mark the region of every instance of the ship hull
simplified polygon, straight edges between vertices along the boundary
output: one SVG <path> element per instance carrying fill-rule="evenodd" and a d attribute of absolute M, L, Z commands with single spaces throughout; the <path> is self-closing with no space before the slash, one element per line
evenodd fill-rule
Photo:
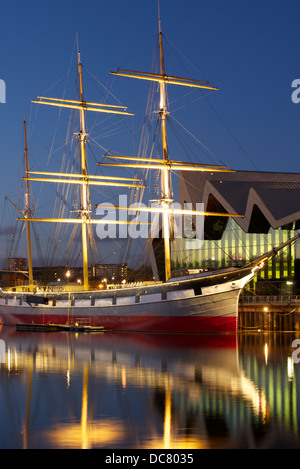
<path fill-rule="evenodd" d="M 8 295 L 2 294 L 0 301 L 0 316 L 2 324 L 9 325 L 32 324 L 52 324 L 63 325 L 76 323 L 96 327 L 102 327 L 109 330 L 155 332 L 237 332 L 238 302 L 240 291 L 253 275 L 252 271 L 244 270 L 228 271 L 224 269 L 221 274 L 212 276 L 208 275 L 171 281 L 160 285 L 145 286 L 100 292 L 59 294 L 29 295 L 17 293 Z M 47 300 L 48 304 L 42 304 L 34 302 Z"/>
<path fill-rule="evenodd" d="M 237 325 L 237 312 L 238 292 L 234 291 L 204 298 L 187 299 L 166 301 L 162 304 L 157 302 L 141 305 L 134 305 L 103 307 L 75 307 L 21 306 L 0 305 L 2 323 L 7 325 L 28 324 L 56 324 L 60 325 L 71 324 L 82 324 L 105 328 L 110 330 L 174 332 L 235 332 Z"/>

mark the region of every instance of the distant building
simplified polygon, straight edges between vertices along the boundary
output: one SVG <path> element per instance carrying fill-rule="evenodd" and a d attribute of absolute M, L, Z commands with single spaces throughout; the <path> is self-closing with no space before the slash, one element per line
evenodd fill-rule
<path fill-rule="evenodd" d="M 91 268 L 90 270 L 92 279 L 97 279 L 101 280 L 106 279 L 108 283 L 119 283 L 123 281 L 123 280 L 127 280 L 127 265 L 125 262 L 120 264 L 91 264 Z"/>
<path fill-rule="evenodd" d="M 27 263 L 27 259 L 25 258 L 8 258 L 7 261 L 7 269 L 11 271 L 26 271 L 28 270 Z"/>
<path fill-rule="evenodd" d="M 28 267 L 26 258 L 8 258 L 6 262 L 6 269 L 0 271 L 0 282 L 1 286 L 5 286 L 22 285 L 28 283 Z"/>

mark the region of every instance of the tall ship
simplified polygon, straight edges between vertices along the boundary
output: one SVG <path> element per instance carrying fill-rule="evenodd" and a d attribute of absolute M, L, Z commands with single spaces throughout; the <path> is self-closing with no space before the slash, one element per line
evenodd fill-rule
<path fill-rule="evenodd" d="M 91 186 L 128 187 L 142 193 L 145 186 L 141 179 L 103 176 L 93 176 L 88 173 L 86 113 L 91 112 L 130 115 L 123 106 L 87 102 L 84 97 L 81 56 L 78 51 L 77 71 L 80 94 L 79 99 L 60 99 L 41 97 L 33 102 L 68 109 L 79 114 L 77 136 L 80 149 L 80 171 L 63 173 L 44 171 L 32 171 L 29 166 L 25 120 L 24 127 L 26 173 L 24 179 L 27 185 L 27 195 L 24 209 L 19 220 L 25 223 L 27 231 L 28 259 L 28 286 L 17 288 L 2 288 L 0 294 L 0 318 L 3 325 L 67 325 L 78 324 L 118 331 L 185 332 L 218 332 L 235 333 L 237 329 L 239 295 L 244 287 L 279 250 L 296 241 L 298 235 L 242 267 L 230 267 L 217 270 L 194 273 L 179 277 L 171 275 L 171 252 L 174 235 L 174 220 L 179 216 L 237 216 L 229 214 L 175 208 L 172 189 L 171 176 L 174 172 L 193 171 L 225 172 L 230 171 L 225 165 L 211 165 L 171 160 L 168 149 L 167 126 L 168 115 L 167 86 L 181 86 L 216 91 L 209 83 L 166 74 L 164 61 L 163 38 L 159 19 L 159 73 L 149 73 L 118 69 L 114 75 L 154 82 L 159 89 L 160 103 L 156 111 L 161 138 L 161 158 L 109 156 L 121 161 L 114 163 L 101 163 L 102 167 L 129 168 L 135 171 L 143 169 L 159 171 L 160 194 L 154 205 L 146 207 L 137 204 L 135 209 L 138 216 L 144 211 L 149 213 L 154 211 L 160 215 L 159 232 L 160 249 L 163 255 L 164 278 L 158 278 L 146 283 L 117 285 L 102 290 L 90 288 L 89 281 L 88 235 L 91 228 L 102 223 L 109 224 L 108 220 L 100 220 L 92 216 L 90 193 Z M 66 286 L 59 290 L 34 284 L 31 248 L 31 224 L 38 221 L 44 223 L 66 223 L 81 226 L 83 278 L 82 286 L 76 289 Z M 59 184 L 76 185 L 80 192 L 80 209 L 67 218 L 36 218 L 30 205 L 29 184 L 33 181 L 42 181 Z M 145 246 L 155 255 L 157 241 L 149 235 Z M 111 224 L 122 223 L 112 219 Z M 140 223 L 137 216 L 134 223 Z"/>

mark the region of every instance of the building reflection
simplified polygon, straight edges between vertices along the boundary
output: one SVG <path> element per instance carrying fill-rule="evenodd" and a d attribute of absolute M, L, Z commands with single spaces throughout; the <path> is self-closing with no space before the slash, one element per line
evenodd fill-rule
<path fill-rule="evenodd" d="M 240 364 L 251 381 L 255 383 L 258 388 L 263 390 L 268 404 L 272 424 L 267 427 L 260 426 L 259 431 L 274 447 L 275 444 L 300 448 L 299 430 L 300 416 L 300 398 L 299 394 L 300 378 L 300 364 L 294 364 L 292 356 L 295 349 L 291 346 L 298 333 L 270 333 L 268 334 L 257 334 L 241 335 L 239 340 L 240 360 Z"/>
<path fill-rule="evenodd" d="M 5 359 L 0 368 L 1 417 L 6 429 L 0 432 L 0 447 L 45 448 L 103 448 L 170 449 L 275 447 L 281 441 L 300 447 L 298 435 L 299 407 L 297 400 L 298 379 L 296 366 L 292 369 L 290 361 L 292 350 L 286 333 L 284 343 L 272 336 L 261 335 L 223 336 L 192 334 L 119 334 L 115 333 L 91 334 L 18 332 L 13 329 L 4 327 L 0 335 L 6 346 Z"/>

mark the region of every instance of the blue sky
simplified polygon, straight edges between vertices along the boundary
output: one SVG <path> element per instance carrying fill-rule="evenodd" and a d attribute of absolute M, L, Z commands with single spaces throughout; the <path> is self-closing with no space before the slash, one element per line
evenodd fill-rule
<path fill-rule="evenodd" d="M 212 2 L 197 0 L 160 0 L 163 34 L 177 49 L 177 54 L 168 44 L 165 48 L 167 74 L 184 76 L 185 71 L 178 63 L 176 57 L 185 57 L 194 67 L 187 72 L 196 79 L 206 79 L 219 88 L 217 92 L 208 94 L 206 99 L 198 100 L 191 105 L 190 113 L 183 111 L 184 123 L 215 154 L 217 159 L 236 169 L 287 172 L 300 172 L 300 105 L 292 102 L 292 81 L 300 77 L 300 39 L 299 28 L 300 4 L 296 0 L 278 1 L 216 0 Z M 23 155 L 23 117 L 25 113 L 29 128 L 36 118 L 36 109 L 30 101 L 39 95 L 62 97 L 77 32 L 84 66 L 106 86 L 112 86 L 112 93 L 135 114 L 134 127 L 138 140 L 139 125 L 145 109 L 148 89 L 146 83 L 117 78 L 113 82 L 109 72 L 119 67 L 151 72 L 153 53 L 157 31 L 157 0 L 112 0 L 108 2 L 89 0 L 84 2 L 59 0 L 41 2 L 30 0 L 28 2 L 12 1 L 1 5 L 0 29 L 1 49 L 0 79 L 6 82 L 6 103 L 0 103 L 1 169 L 0 210 L 3 210 L 5 196 L 16 202 Z M 29 151 L 33 161 L 48 155 L 57 119 L 57 111 L 39 110 L 37 115 L 41 118 L 40 135 L 29 132 Z M 97 88 L 91 86 L 85 99 L 92 101 L 99 99 Z M 184 158 L 178 149 L 171 159 Z M 177 113 L 175 118 L 181 120 L 181 116 Z"/>

